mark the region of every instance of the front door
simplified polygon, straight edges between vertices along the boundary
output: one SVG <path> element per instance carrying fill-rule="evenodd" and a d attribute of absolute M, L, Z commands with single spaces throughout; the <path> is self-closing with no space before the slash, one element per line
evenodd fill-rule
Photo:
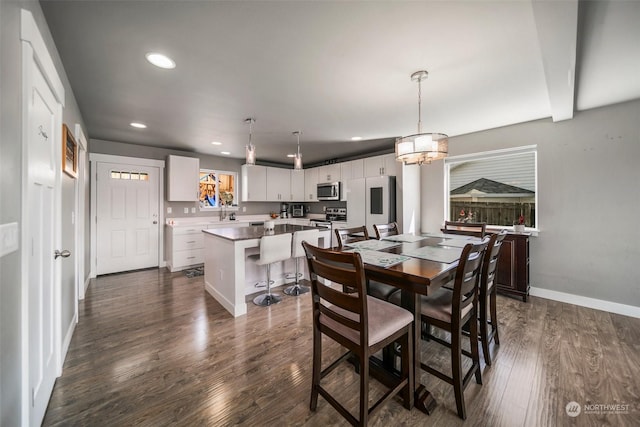
<path fill-rule="evenodd" d="M 158 167 L 97 162 L 97 189 L 96 193 L 97 219 L 97 251 L 96 266 L 98 275 L 158 266 L 159 220 L 159 171 Z"/>
<path fill-rule="evenodd" d="M 39 67 L 31 56 L 28 68 L 31 77 L 27 100 L 28 105 L 27 134 L 27 153 L 28 169 L 26 194 L 27 204 L 27 232 L 24 240 L 27 251 L 26 259 L 28 271 L 28 346 L 29 392 L 32 425 L 39 425 L 44 416 L 54 384 L 57 372 L 58 333 L 59 321 L 57 314 L 60 305 L 58 288 L 60 275 L 59 269 L 61 260 L 55 261 L 54 254 L 59 245 L 56 229 L 60 220 L 57 214 L 57 198 L 59 194 L 56 182 L 56 175 L 61 159 L 60 141 L 62 132 L 59 126 L 59 106 Z"/>

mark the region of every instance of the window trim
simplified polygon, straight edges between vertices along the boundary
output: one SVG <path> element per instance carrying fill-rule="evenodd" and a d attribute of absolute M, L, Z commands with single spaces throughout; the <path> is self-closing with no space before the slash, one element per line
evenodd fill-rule
<path fill-rule="evenodd" d="M 459 163 L 477 160 L 483 160 L 502 157 L 507 157 L 532 153 L 534 156 L 534 167 L 535 173 L 534 177 L 535 187 L 535 216 L 536 222 L 535 227 L 525 227 L 525 232 L 533 233 L 532 235 L 537 236 L 540 230 L 539 203 L 538 163 L 537 144 L 512 148 L 493 150 L 448 157 L 444 159 L 444 208 L 443 217 L 446 221 L 450 216 L 450 167 Z M 515 227 L 511 226 L 492 225 L 487 224 L 487 230 L 500 230 L 505 229 L 513 231 Z"/>
<path fill-rule="evenodd" d="M 223 170 L 206 168 L 199 168 L 198 176 L 200 179 L 200 173 L 205 172 L 210 173 L 214 173 L 218 177 L 221 175 L 230 175 L 234 176 L 234 200 L 236 203 L 234 203 L 230 206 L 222 206 L 218 205 L 214 206 L 202 206 L 199 199 L 198 201 L 199 211 L 217 212 L 221 210 L 230 211 L 237 211 L 238 209 L 237 202 L 238 198 L 238 188 L 239 176 L 238 172 L 234 171 Z M 216 197 L 216 204 L 220 200 L 219 197 L 219 187 L 220 186 L 216 185 L 215 193 Z"/>

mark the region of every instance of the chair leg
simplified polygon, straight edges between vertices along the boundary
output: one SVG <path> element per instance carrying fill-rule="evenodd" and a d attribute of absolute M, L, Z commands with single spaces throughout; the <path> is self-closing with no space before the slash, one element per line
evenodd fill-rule
<path fill-rule="evenodd" d="M 310 291 L 310 287 L 299 285 L 299 261 L 301 257 L 295 258 L 295 280 L 294 285 L 287 287 L 284 291 L 285 294 L 292 296 L 298 296 L 302 294 L 306 293 Z"/>
<path fill-rule="evenodd" d="M 270 264 L 266 264 L 267 274 L 267 292 L 253 299 L 254 304 L 261 306 L 268 306 L 279 303 L 283 300 L 279 295 L 271 294 L 270 283 L 271 283 L 270 272 Z"/>
<path fill-rule="evenodd" d="M 318 400 L 318 389 L 320 381 L 321 371 L 321 357 L 322 351 L 321 344 L 322 340 L 321 337 L 321 333 L 314 328 L 313 335 L 313 349 L 312 376 L 312 383 L 310 403 L 310 408 L 312 411 L 316 411 Z"/>
<path fill-rule="evenodd" d="M 451 335 L 451 359 L 452 377 L 455 397 L 458 415 L 461 419 L 466 420 L 466 414 L 464 398 L 463 378 L 462 367 L 462 355 L 461 340 L 462 336 L 461 325 L 456 328 L 452 328 Z M 477 345 L 477 333 L 476 335 L 476 347 Z"/>
<path fill-rule="evenodd" d="M 488 325 L 487 313 L 488 309 L 487 304 L 487 298 L 480 298 L 479 304 L 479 308 L 480 314 L 479 313 L 480 331 L 480 339 L 482 343 L 483 356 L 485 361 L 486 365 L 491 366 L 491 358 L 489 350 L 489 336 L 487 327 Z"/>
<path fill-rule="evenodd" d="M 369 375 L 369 362 L 368 358 L 365 354 L 359 358 L 360 366 L 360 388 L 359 417 L 359 426 L 367 426 L 368 422 L 369 408 L 368 409 L 369 401 L 368 393 L 369 389 L 368 385 Z"/>
<path fill-rule="evenodd" d="M 495 345 L 500 345 L 498 330 L 497 311 L 496 303 L 497 305 L 496 296 L 496 290 L 495 285 L 490 294 L 491 327 L 493 332 Z"/>
<path fill-rule="evenodd" d="M 482 384 L 481 372 L 480 368 L 479 359 L 478 332 L 477 313 L 469 320 L 470 326 L 470 342 L 472 361 L 472 369 L 475 369 L 475 376 L 477 384 Z"/>

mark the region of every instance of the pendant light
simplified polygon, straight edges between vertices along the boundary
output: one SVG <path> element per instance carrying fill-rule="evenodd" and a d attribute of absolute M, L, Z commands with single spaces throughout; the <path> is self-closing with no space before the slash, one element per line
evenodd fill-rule
<path fill-rule="evenodd" d="M 252 143 L 252 124 L 256 122 L 254 118 L 247 118 L 244 122 L 249 124 L 249 139 L 248 144 L 246 147 L 246 165 L 255 165 L 256 161 L 256 156 L 255 147 Z"/>
<path fill-rule="evenodd" d="M 421 108 L 421 82 L 429 76 L 427 71 L 422 70 L 411 73 L 411 80 L 418 82 L 418 133 L 413 135 L 398 138 L 395 144 L 396 160 L 401 161 L 408 165 L 413 164 L 428 164 L 435 160 L 439 160 L 445 158 L 448 152 L 448 135 L 440 133 L 422 133 Z"/>
<path fill-rule="evenodd" d="M 302 170 L 303 166 L 302 159 L 300 151 L 300 131 L 293 131 L 295 132 L 291 133 L 297 137 L 297 152 L 294 157 L 294 170 Z"/>

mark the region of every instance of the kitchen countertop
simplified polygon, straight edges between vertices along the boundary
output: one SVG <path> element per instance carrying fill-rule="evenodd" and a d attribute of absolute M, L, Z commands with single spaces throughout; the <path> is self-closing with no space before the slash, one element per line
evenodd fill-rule
<path fill-rule="evenodd" d="M 291 233 L 304 230 L 313 230 L 326 231 L 326 229 L 315 227 L 286 224 L 280 224 L 275 226 L 273 231 L 267 231 L 261 226 L 253 226 L 237 228 L 223 228 L 203 230 L 204 233 L 217 237 L 232 241 L 259 239 L 266 235 L 275 235 Z"/>
<path fill-rule="evenodd" d="M 165 222 L 167 226 L 171 227 L 186 226 L 191 226 L 219 224 L 222 225 L 227 224 L 232 225 L 235 223 L 245 223 L 265 221 L 271 221 L 278 222 L 298 220 L 309 220 L 309 217 L 295 218 L 280 218 L 272 219 L 269 214 L 264 214 L 260 215 L 250 215 L 236 216 L 236 220 L 230 220 L 228 217 L 221 221 L 217 216 L 207 217 L 187 217 L 167 218 Z"/>

